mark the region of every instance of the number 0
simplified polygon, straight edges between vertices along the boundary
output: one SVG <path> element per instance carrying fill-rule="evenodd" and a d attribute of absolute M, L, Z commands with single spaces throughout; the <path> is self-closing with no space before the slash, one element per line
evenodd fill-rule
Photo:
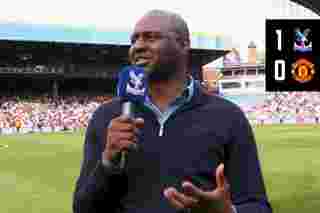
<path fill-rule="evenodd" d="M 285 61 L 283 60 L 276 60 L 275 63 L 275 73 L 274 73 L 275 75 L 274 76 L 275 80 L 280 81 L 284 81 L 285 79 Z M 280 66 L 280 70 L 279 68 Z"/>

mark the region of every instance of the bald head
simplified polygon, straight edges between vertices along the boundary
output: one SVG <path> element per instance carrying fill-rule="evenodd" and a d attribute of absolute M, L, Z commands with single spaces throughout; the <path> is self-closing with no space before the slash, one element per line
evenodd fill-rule
<path fill-rule="evenodd" d="M 158 18 L 162 20 L 170 29 L 169 30 L 177 33 L 177 35 L 185 41 L 190 41 L 189 34 L 189 30 L 187 24 L 183 18 L 178 14 L 169 11 L 161 10 L 151 10 L 143 15 L 142 19 L 140 20 L 141 22 L 144 18 L 151 17 Z"/>
<path fill-rule="evenodd" d="M 136 24 L 132 35 L 131 36 L 131 45 L 129 53 L 130 62 L 135 65 L 142 66 L 147 70 L 151 70 L 152 74 L 149 75 L 149 79 L 158 80 L 156 81 L 178 78 L 177 76 L 185 75 L 187 68 L 190 47 L 189 32 L 186 22 L 178 15 L 174 13 L 160 10 L 152 10 L 143 15 Z"/>

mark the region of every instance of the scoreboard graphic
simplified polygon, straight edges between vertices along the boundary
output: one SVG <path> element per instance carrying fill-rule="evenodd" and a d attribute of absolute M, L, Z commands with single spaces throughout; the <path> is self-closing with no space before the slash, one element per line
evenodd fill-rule
<path fill-rule="evenodd" d="M 320 26 L 320 20 L 311 19 L 313 20 L 273 19 L 266 19 L 266 65 L 265 69 L 266 79 L 266 91 L 320 91 L 320 46 L 319 48 L 320 39 L 317 27 Z"/>

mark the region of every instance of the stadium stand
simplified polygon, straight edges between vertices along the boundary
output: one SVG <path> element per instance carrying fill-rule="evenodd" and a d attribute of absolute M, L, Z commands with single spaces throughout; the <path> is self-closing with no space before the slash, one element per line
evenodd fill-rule
<path fill-rule="evenodd" d="M 2 97 L 0 100 L 0 133 L 3 134 L 41 132 L 72 131 L 78 131 L 86 128 L 89 120 L 92 114 L 99 105 L 112 99 L 112 95 L 106 95 L 102 96 L 83 96 L 51 97 L 47 96 L 33 97 L 26 99 L 20 99 L 17 97 Z M 285 123 L 298 124 L 319 124 L 320 116 L 320 92 L 296 92 L 276 93 L 267 93 L 262 101 L 252 102 L 244 104 L 238 103 L 246 114 L 249 120 L 254 124 L 262 125 L 263 124 Z"/>
<path fill-rule="evenodd" d="M 129 45 L 109 44 L 65 43 L 61 42 L 57 42 L 2 40 L 0 35 L 0 134 L 28 133 L 35 132 L 75 131 L 86 128 L 89 119 L 93 111 L 103 102 L 110 100 L 111 94 L 115 94 L 115 86 L 117 79 L 117 73 L 123 65 L 129 64 L 127 58 Z M 191 57 L 190 66 L 191 74 L 197 79 L 201 78 L 199 72 L 200 68 L 200 64 L 204 64 L 226 53 L 223 49 L 191 49 Z"/>
<path fill-rule="evenodd" d="M 100 104 L 111 100 L 112 96 L 96 96 L 94 97 L 84 96 L 52 97 L 40 96 L 42 97 L 32 97 L 28 99 L 21 100 L 17 97 L 2 97 L 0 100 L 0 129 L 1 134 L 25 133 L 38 132 L 74 131 L 80 130 L 86 128 L 91 115 L 93 112 Z"/>
<path fill-rule="evenodd" d="M 319 124 L 320 112 L 320 92 L 270 92 L 263 95 L 254 96 L 249 100 L 243 97 L 233 101 L 231 97 L 227 97 L 232 101 L 240 105 L 240 106 L 246 114 L 251 123 L 258 124 L 282 124 Z M 245 96 L 248 98 L 249 96 Z"/>

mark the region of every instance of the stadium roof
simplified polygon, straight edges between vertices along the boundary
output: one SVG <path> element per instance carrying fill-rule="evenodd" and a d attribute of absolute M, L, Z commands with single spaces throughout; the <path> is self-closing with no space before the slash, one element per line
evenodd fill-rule
<path fill-rule="evenodd" d="M 106 60 L 121 63 L 127 61 L 128 49 L 130 45 L 130 31 L 120 30 L 117 31 L 113 30 L 100 29 L 93 27 L 75 27 L 62 25 L 46 24 L 39 24 L 4 22 L 0 22 L 0 34 L 1 48 L 12 49 L 12 54 L 21 53 L 21 55 L 31 50 L 41 56 L 42 54 L 46 55 L 49 47 L 54 49 L 55 54 L 50 58 L 72 55 L 73 59 L 84 62 L 88 59 L 92 61 L 97 60 Z M 191 33 L 191 63 L 200 66 L 208 63 L 218 58 L 226 53 L 227 40 L 222 35 L 199 32 Z M 7 55 L 9 53 L 5 51 Z"/>
<path fill-rule="evenodd" d="M 318 0 L 289 0 L 291 1 L 299 4 L 309 9 L 310 9 L 317 14 L 320 15 L 320 1 Z"/>
<path fill-rule="evenodd" d="M 0 40 L 0 57 L 4 60 L 24 60 L 29 59 L 27 58 L 39 59 L 39 61 L 51 60 L 64 61 L 68 62 L 68 60 L 77 63 L 97 62 L 110 63 L 124 63 L 128 62 L 128 52 L 130 45 L 101 44 L 77 43 L 53 42 L 26 41 L 6 40 Z M 196 49 L 192 48 L 190 52 L 190 60 L 192 64 L 201 66 L 210 62 L 226 54 L 226 51 L 221 49 Z"/>
<path fill-rule="evenodd" d="M 0 22 L 0 39 L 3 40 L 34 41 L 53 42 L 79 43 L 100 44 L 123 45 L 129 45 L 131 32 L 128 30 L 117 31 L 113 30 L 100 29 L 93 27 L 75 27 L 62 25 L 46 24 L 13 23 L 4 22 Z M 205 33 L 195 33 L 197 32 L 191 34 L 191 47 L 195 49 L 210 49 L 221 50 L 225 49 L 226 44 L 225 39 L 222 35 Z"/>

